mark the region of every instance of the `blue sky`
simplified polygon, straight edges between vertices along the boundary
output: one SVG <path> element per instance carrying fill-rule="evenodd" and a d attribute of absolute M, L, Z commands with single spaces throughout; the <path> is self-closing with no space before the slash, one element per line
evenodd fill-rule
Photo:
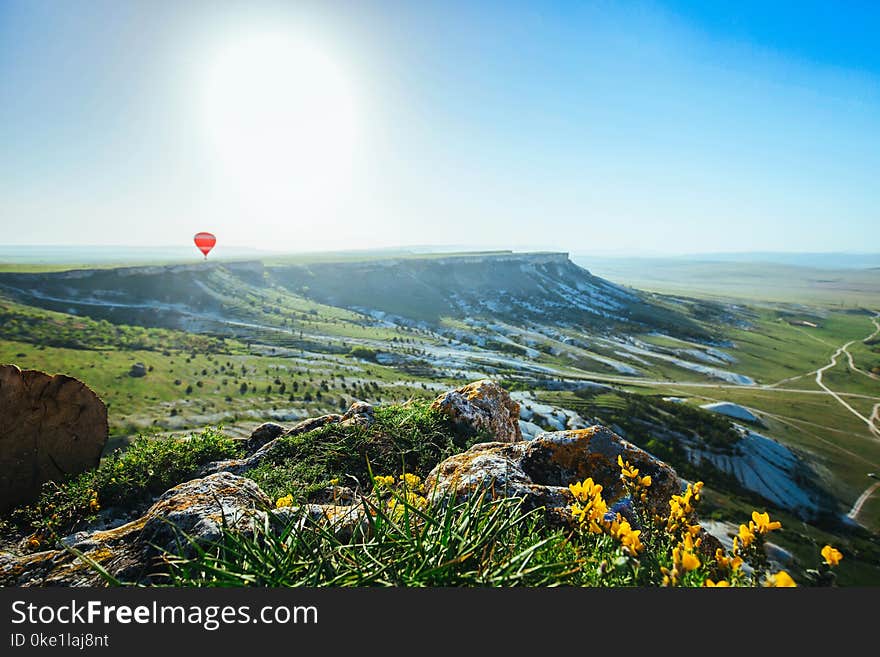
<path fill-rule="evenodd" d="M 341 249 L 432 244 L 603 253 L 679 253 L 733 251 L 877 251 L 880 220 L 880 8 L 872 2 L 315 2 L 51 2 L 0 1 L 0 244 L 185 244 L 200 229 L 216 232 L 220 245 L 292 250 Z"/>

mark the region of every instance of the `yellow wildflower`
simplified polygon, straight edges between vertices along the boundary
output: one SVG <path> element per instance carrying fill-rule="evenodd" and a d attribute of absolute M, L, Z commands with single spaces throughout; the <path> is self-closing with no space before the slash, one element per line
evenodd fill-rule
<path fill-rule="evenodd" d="M 677 534 L 686 528 L 690 526 L 688 520 L 695 510 L 695 503 L 699 501 L 700 497 L 700 492 L 703 486 L 703 481 L 688 485 L 684 493 L 680 495 L 673 495 L 669 501 L 670 509 L 670 513 L 667 519 L 667 531 L 672 534 Z"/>
<path fill-rule="evenodd" d="M 100 505 L 98 501 L 98 495 L 96 491 L 92 491 L 91 496 L 89 502 L 89 510 L 94 513 L 100 510 Z"/>
<path fill-rule="evenodd" d="M 744 548 L 748 548 L 755 540 L 755 535 L 751 521 L 749 525 L 740 524 L 738 537 L 740 542 Z M 735 547 L 736 549 L 736 542 Z"/>
<path fill-rule="evenodd" d="M 776 587 L 780 588 L 785 587 L 796 587 L 797 585 L 787 572 L 782 570 L 774 574 L 768 576 L 764 583 L 764 587 Z"/>
<path fill-rule="evenodd" d="M 639 552 L 645 549 L 639 538 L 641 530 L 633 530 L 629 522 L 625 520 L 621 520 L 619 515 L 612 523 L 610 529 L 610 533 L 619 540 L 625 551 L 631 556 L 637 556 Z"/>
<path fill-rule="evenodd" d="M 575 499 L 581 502 L 586 502 L 595 496 L 599 495 L 604 490 L 602 486 L 593 482 L 592 478 L 587 478 L 582 482 L 578 482 L 569 485 L 569 489 Z"/>
<path fill-rule="evenodd" d="M 608 510 L 607 504 L 601 495 L 602 486 L 594 483 L 591 477 L 586 480 L 569 485 L 569 489 L 576 500 L 570 507 L 573 518 L 582 526 L 586 525 L 591 533 L 602 533 L 603 529 L 599 523 L 604 521 L 604 516 Z"/>
<path fill-rule="evenodd" d="M 399 519 L 406 513 L 407 506 L 419 509 L 424 509 L 427 505 L 427 498 L 408 491 L 403 498 L 393 497 L 388 501 L 387 506 L 394 518 Z"/>
<path fill-rule="evenodd" d="M 336 486 L 338 485 L 340 481 L 338 477 L 337 477 L 330 479 L 330 481 L 329 482 L 331 486 Z"/>
<path fill-rule="evenodd" d="M 721 548 L 716 548 L 715 558 L 717 565 L 721 568 L 734 571 L 739 569 L 743 563 L 743 559 L 737 555 L 730 557 L 726 556 L 724 550 Z"/>
<path fill-rule="evenodd" d="M 688 572 L 700 567 L 701 563 L 699 559 L 694 552 L 696 548 L 700 546 L 700 539 L 694 540 L 689 534 L 684 537 L 684 541 L 673 549 L 673 560 L 676 570 L 680 567 L 683 572 Z"/>
<path fill-rule="evenodd" d="M 395 482 L 395 478 L 391 475 L 385 476 L 380 475 L 375 477 L 375 483 L 376 487 L 380 487 L 389 488 L 393 486 Z"/>
<path fill-rule="evenodd" d="M 750 524 L 750 528 L 754 532 L 762 534 L 766 534 L 776 529 L 780 529 L 782 525 L 779 521 L 770 521 L 769 514 L 767 513 L 759 514 L 757 511 L 753 511 L 752 516 L 752 521 Z"/>
<path fill-rule="evenodd" d="M 623 460 L 621 455 L 618 455 L 617 462 L 621 470 L 621 476 L 626 479 L 637 479 L 639 472 L 639 470 Z"/>
<path fill-rule="evenodd" d="M 837 566 L 843 557 L 842 553 L 838 550 L 829 545 L 825 545 L 821 551 L 821 555 L 824 559 L 826 564 L 829 566 Z"/>
<path fill-rule="evenodd" d="M 27 543 L 30 548 L 35 550 L 39 548 L 41 544 L 40 540 L 34 536 L 33 536 L 29 538 Z"/>
<path fill-rule="evenodd" d="M 704 587 L 709 587 L 709 588 L 713 587 L 724 588 L 731 586 L 729 582 L 725 580 L 719 580 L 717 583 L 710 579 L 706 579 L 704 583 Z"/>
<path fill-rule="evenodd" d="M 409 473 L 405 473 L 400 476 L 400 482 L 404 484 L 405 487 L 411 490 L 418 490 L 421 486 L 421 478 L 414 474 Z"/>
<path fill-rule="evenodd" d="M 681 565 L 685 572 L 693 570 L 700 567 L 700 561 L 698 557 L 694 554 L 689 552 L 683 552 L 681 556 Z"/>
<path fill-rule="evenodd" d="M 279 498 L 276 502 L 276 508 L 290 507 L 293 503 L 293 496 L 289 494 Z"/>

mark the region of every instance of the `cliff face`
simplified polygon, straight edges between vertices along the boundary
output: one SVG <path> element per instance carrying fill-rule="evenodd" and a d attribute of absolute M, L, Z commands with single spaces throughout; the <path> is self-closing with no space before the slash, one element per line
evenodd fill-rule
<path fill-rule="evenodd" d="M 444 316 L 461 317 L 491 316 L 499 318 L 562 319 L 621 319 L 627 314 L 626 307 L 638 301 L 638 296 L 595 276 L 572 263 L 564 253 L 540 253 L 536 254 L 493 254 L 343 263 L 325 263 L 273 268 L 271 276 L 289 288 L 326 304 L 378 311 L 412 319 L 433 322 Z"/>
<path fill-rule="evenodd" d="M 566 253 L 494 253 L 456 256 L 310 264 L 267 268 L 271 278 L 290 290 L 325 304 L 345 307 L 373 314 L 380 313 L 435 324 L 441 317 L 476 318 L 520 324 L 548 324 L 577 327 L 628 326 L 662 330 L 673 333 L 699 335 L 699 328 L 685 316 L 655 303 L 649 296 L 598 277 L 571 261 Z"/>

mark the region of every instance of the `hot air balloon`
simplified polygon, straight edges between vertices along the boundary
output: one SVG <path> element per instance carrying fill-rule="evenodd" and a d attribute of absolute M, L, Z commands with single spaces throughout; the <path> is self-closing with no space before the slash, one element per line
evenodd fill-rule
<path fill-rule="evenodd" d="M 213 234 L 206 232 L 199 232 L 194 237 L 194 242 L 197 247 L 204 255 L 206 260 L 208 255 L 216 243 L 216 238 Z"/>

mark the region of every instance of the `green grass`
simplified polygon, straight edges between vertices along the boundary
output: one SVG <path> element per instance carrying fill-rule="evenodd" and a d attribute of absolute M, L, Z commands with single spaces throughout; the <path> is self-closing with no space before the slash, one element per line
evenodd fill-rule
<path fill-rule="evenodd" d="M 475 440 L 457 436 L 452 430 L 446 416 L 430 407 L 426 401 L 414 401 L 403 406 L 385 405 L 375 408 L 375 422 L 369 427 L 332 424 L 308 433 L 282 438 L 268 459 L 246 474 L 274 499 L 289 495 L 296 501 L 306 501 L 312 493 L 326 487 L 331 479 L 337 479 L 344 485 L 365 487 L 370 480 L 368 466 L 377 473 L 398 475 L 405 471 L 424 477 L 436 463 L 470 445 Z"/>
<path fill-rule="evenodd" d="M 243 349 L 236 341 L 174 330 L 114 324 L 104 320 L 98 320 L 26 306 L 0 298 L 0 341 L 12 341 L 30 343 L 37 346 L 46 346 L 96 350 L 111 349 L 167 352 L 172 351 L 182 351 L 204 353 L 233 353 Z"/>
<path fill-rule="evenodd" d="M 607 529 L 596 534 L 566 523 L 549 524 L 543 508 L 525 511 L 517 498 L 489 500 L 486 495 L 473 495 L 463 501 L 447 496 L 429 503 L 404 488 L 393 491 L 377 486 L 372 494 L 362 499 L 363 518 L 347 533 L 294 509 L 285 526 L 270 521 L 251 535 L 225 530 L 221 541 L 198 544 L 184 536 L 177 553 L 168 555 L 169 583 L 174 586 L 260 586 L 283 587 L 314 586 L 395 586 L 418 587 L 457 586 L 584 586 L 601 587 L 660 586 L 673 564 L 672 550 L 681 540 L 662 523 L 643 526 L 638 554 L 630 553 Z M 678 571 L 677 586 L 701 587 L 707 579 L 731 578 L 739 586 L 759 586 L 768 571 L 760 548 L 746 554 L 756 573 L 753 577 L 720 569 L 713 558 L 702 553 L 696 568 L 688 572 Z M 811 566 L 818 562 L 818 555 L 810 555 L 807 562 Z"/>
<path fill-rule="evenodd" d="M 539 586 L 580 583 L 584 578 L 578 563 L 578 551 L 561 530 L 549 531 L 543 527 L 541 511 L 521 512 L 517 500 L 488 501 L 478 497 L 427 512 L 408 504 L 404 512 L 393 513 L 382 503 L 368 504 L 369 525 L 345 541 L 321 524 L 300 516 L 279 533 L 267 529 L 249 537 L 227 531 L 222 542 L 195 549 L 195 556 L 172 558 L 169 579 L 173 586 L 337 586 Z M 626 579 L 607 577 L 601 582 L 609 586 L 624 584 Z"/>
<path fill-rule="evenodd" d="M 13 511 L 12 519 L 47 540 L 54 537 L 67 535 L 95 516 L 100 508 L 117 506 L 133 508 L 164 492 L 169 488 L 194 476 L 201 466 L 209 462 L 235 456 L 240 449 L 236 442 L 211 428 L 184 440 L 178 439 L 153 440 L 143 437 L 135 441 L 123 452 L 117 452 L 104 459 L 96 469 L 84 473 L 64 482 L 47 483 L 37 502 Z"/>
<path fill-rule="evenodd" d="M 851 340 L 863 338 L 869 333 L 871 326 L 867 316 L 838 313 L 829 314 L 827 318 L 818 321 L 821 325 L 816 328 L 791 326 L 774 311 L 762 311 L 750 329 L 733 328 L 727 335 L 736 343 L 736 349 L 728 350 L 737 360 L 734 369 L 753 378 L 761 383 L 770 384 L 815 370 L 827 364 L 830 357 L 839 346 Z"/>
<path fill-rule="evenodd" d="M 410 397 L 431 394 L 417 386 L 419 379 L 390 367 L 346 357 L 336 360 L 238 353 L 228 354 L 133 350 L 121 348 L 89 349 L 38 346 L 27 342 L 0 340 L 0 363 L 13 363 L 22 368 L 69 375 L 82 380 L 107 403 L 112 437 L 132 435 L 145 430 L 181 430 L 215 424 L 258 423 L 277 409 L 292 409 L 300 414 L 315 415 L 339 411 L 356 399 L 371 401 L 404 401 Z M 145 377 L 132 377 L 127 373 L 135 362 L 142 362 L 150 369 Z M 416 382 L 416 387 L 399 384 L 404 378 Z"/>

